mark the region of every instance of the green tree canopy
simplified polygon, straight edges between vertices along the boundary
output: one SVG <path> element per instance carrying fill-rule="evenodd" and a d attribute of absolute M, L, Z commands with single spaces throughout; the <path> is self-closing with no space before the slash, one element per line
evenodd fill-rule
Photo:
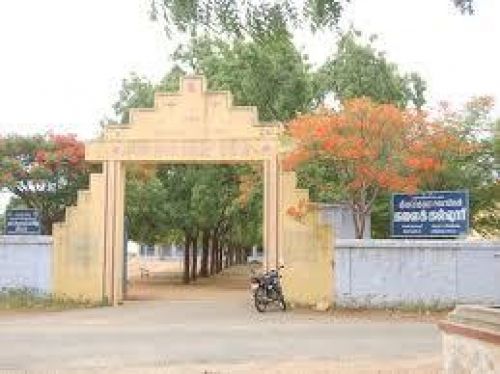
<path fill-rule="evenodd" d="M 207 77 L 209 88 L 213 90 L 229 90 L 233 95 L 235 105 L 252 105 L 257 107 L 261 119 L 265 121 L 286 120 L 292 118 L 299 112 L 306 112 L 312 108 L 317 96 L 314 89 L 312 76 L 306 60 L 295 47 L 289 34 L 282 34 L 257 41 L 237 41 L 232 43 L 216 39 L 201 38 L 192 40 L 186 45 L 180 47 L 174 55 L 175 65 L 157 85 L 147 79 L 134 74 L 123 80 L 118 99 L 113 107 L 122 124 L 128 122 L 128 112 L 129 108 L 153 107 L 154 91 L 177 91 L 179 79 L 187 71 L 203 74 Z"/>
<path fill-rule="evenodd" d="M 159 179 L 155 177 L 145 179 L 135 178 L 129 175 L 126 187 L 126 215 L 128 219 L 129 238 L 138 242 L 151 245 L 164 242 L 173 226 L 172 217 L 169 207 L 165 198 L 166 191 L 163 185 Z"/>
<path fill-rule="evenodd" d="M 252 105 L 258 108 L 260 118 L 265 121 L 282 120 L 290 119 L 298 112 L 306 111 L 310 108 L 314 98 L 311 76 L 309 72 L 309 66 L 304 58 L 295 47 L 289 34 L 281 34 L 256 41 L 237 41 L 230 43 L 224 41 L 205 38 L 196 39 L 186 46 L 180 48 L 174 56 L 178 63 L 182 63 L 186 70 L 192 65 L 194 71 L 205 75 L 208 80 L 209 88 L 215 90 L 228 90 L 233 94 L 235 105 Z"/>
<path fill-rule="evenodd" d="M 424 95 L 426 88 L 424 80 L 416 73 L 404 75 L 399 73 L 397 65 L 388 61 L 384 53 L 377 51 L 373 45 L 374 37 L 370 38 L 370 43 L 364 44 L 361 40 L 361 33 L 351 30 L 341 36 L 337 44 L 337 51 L 318 71 L 316 77 L 317 86 L 322 97 L 333 92 L 338 100 L 342 101 L 360 97 L 368 97 L 372 100 L 379 103 L 392 103 L 404 108 L 410 103 L 420 109 L 425 103 Z"/>
<path fill-rule="evenodd" d="M 151 4 L 151 16 L 153 20 L 162 20 L 168 35 L 175 31 L 188 32 L 194 35 L 201 32 L 234 37 L 253 36 L 284 31 L 307 23 L 312 30 L 320 29 L 337 25 L 344 7 L 350 0 L 307 0 L 300 2 L 289 0 L 272 0 L 268 1 L 256 0 L 243 1 L 239 0 L 224 0 L 220 1 L 206 0 L 149 0 Z"/>
<path fill-rule="evenodd" d="M 154 84 L 146 78 L 131 72 L 130 77 L 122 79 L 122 85 L 119 92 L 119 96 L 117 100 L 113 105 L 114 111 L 121 123 L 128 123 L 129 119 L 129 110 L 132 108 L 149 108 L 153 106 L 154 102 L 154 92 L 159 91 L 172 92 L 178 90 L 179 82 L 180 77 L 186 73 L 178 66 L 174 66 L 163 78 L 158 84 Z"/>
<path fill-rule="evenodd" d="M 351 0 L 244 0 L 149 0 L 151 7 L 151 19 L 163 21 L 167 35 L 171 35 L 174 31 L 187 32 L 194 36 L 202 34 L 221 35 L 228 37 L 248 37 L 255 38 L 260 35 L 285 31 L 290 31 L 295 28 L 307 27 L 314 31 L 324 29 L 330 29 L 337 26 L 344 10 Z M 474 0 L 451 0 L 456 7 L 464 14 L 472 14 L 474 10 Z"/>

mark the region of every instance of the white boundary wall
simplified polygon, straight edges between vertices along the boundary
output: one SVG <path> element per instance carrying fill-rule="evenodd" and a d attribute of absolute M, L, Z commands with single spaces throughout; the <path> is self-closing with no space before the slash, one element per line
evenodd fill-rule
<path fill-rule="evenodd" d="M 49 236 L 0 236 L 0 291 L 9 288 L 29 288 L 43 292 L 50 293 L 52 286 L 52 238 Z"/>
<path fill-rule="evenodd" d="M 405 305 L 410 306 L 426 305 L 439 307 L 465 303 L 492 304 L 500 304 L 500 241 L 434 240 L 361 240 L 340 239 L 335 242 L 334 278 L 336 293 L 336 304 L 345 307 L 380 307 Z"/>
<path fill-rule="evenodd" d="M 500 304 L 500 241 L 428 240 L 362 240 L 340 239 L 335 241 L 335 252 L 334 275 L 336 304 L 345 307 L 357 307 L 418 306 L 424 304 L 430 306 L 448 306 L 464 303 L 487 304 Z M 8 288 L 30 288 L 50 293 L 52 288 L 52 238 L 48 236 L 0 236 L 0 290 Z"/>

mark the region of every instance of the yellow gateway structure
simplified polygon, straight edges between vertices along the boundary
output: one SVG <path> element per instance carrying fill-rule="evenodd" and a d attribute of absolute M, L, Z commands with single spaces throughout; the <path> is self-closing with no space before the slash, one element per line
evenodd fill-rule
<path fill-rule="evenodd" d="M 283 285 L 286 300 L 293 304 L 315 306 L 323 308 L 333 303 L 332 251 L 333 241 L 330 226 L 320 224 L 318 211 L 312 206 L 301 219 L 287 215 L 286 211 L 291 206 L 308 204 L 308 191 L 297 189 L 295 173 L 281 171 L 279 134 L 283 131 L 279 125 L 259 124 L 256 108 L 233 106 L 230 92 L 207 92 L 205 77 L 193 76 L 181 79 L 180 93 L 156 93 L 154 109 L 131 109 L 129 124 L 108 126 L 100 137 L 86 144 L 85 159 L 92 163 L 102 163 L 102 173 L 91 175 L 89 189 L 78 193 L 77 205 L 67 208 L 65 221 L 54 225 L 53 233 L 54 247 L 54 261 L 53 265 L 54 291 L 57 295 L 77 298 L 81 297 L 116 305 L 123 299 L 124 265 L 124 207 L 125 173 L 127 165 L 141 163 L 207 163 L 262 162 L 264 172 L 264 250 L 266 270 L 284 264 Z"/>

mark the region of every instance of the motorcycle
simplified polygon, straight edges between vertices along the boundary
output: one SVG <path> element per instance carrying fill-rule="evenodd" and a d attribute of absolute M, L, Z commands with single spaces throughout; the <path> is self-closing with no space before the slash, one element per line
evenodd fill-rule
<path fill-rule="evenodd" d="M 278 304 L 281 310 L 286 311 L 286 305 L 280 282 L 281 276 L 277 270 L 272 270 L 270 271 L 258 276 L 253 273 L 250 281 L 251 289 L 253 294 L 254 304 L 258 312 L 264 312 L 269 304 Z M 279 269 L 283 269 L 282 265 Z"/>

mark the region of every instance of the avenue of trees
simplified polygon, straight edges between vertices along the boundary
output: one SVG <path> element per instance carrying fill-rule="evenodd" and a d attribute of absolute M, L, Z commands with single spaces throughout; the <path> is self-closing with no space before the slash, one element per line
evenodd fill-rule
<path fill-rule="evenodd" d="M 257 106 L 261 121 L 279 121 L 286 124 L 288 140 L 293 146 L 284 166 L 297 171 L 300 187 L 309 188 L 313 202 L 346 202 L 352 207 L 358 236 L 362 236 L 365 214 L 372 214 L 372 237 L 384 238 L 389 236 L 389 193 L 395 191 L 470 189 L 472 227 L 485 236 L 500 235 L 499 141 L 500 121 L 492 116 L 493 102 L 489 97 L 474 97 L 462 108 L 452 108 L 445 103 L 439 108 L 426 112 L 426 81 L 415 72 L 406 72 L 376 48 L 376 38 L 366 39 L 352 28 L 337 37 L 337 51 L 318 66 L 313 66 L 293 42 L 293 30 L 306 27 L 315 30 L 335 29 L 349 0 L 268 1 L 146 0 L 151 2 L 153 19 L 163 24 L 168 35 L 187 35 L 172 56 L 170 68 L 163 79 L 155 83 L 135 73 L 125 78 L 113 108 L 118 122 L 127 124 L 130 107 L 153 107 L 154 91 L 177 91 L 180 76 L 192 73 L 205 74 L 210 90 L 231 90 L 236 105 Z M 259 165 L 165 165 L 149 168 L 139 165 L 129 168 L 127 177 L 126 206 L 130 238 L 144 244 L 178 243 L 185 248 L 184 281 L 189 282 L 199 276 L 209 276 L 234 263 L 244 262 L 251 247 L 262 243 L 262 172 Z M 86 187 L 90 168 L 83 162 L 83 144 L 71 136 L 44 135 L 31 137 L 6 136 L 0 139 L 0 187 L 16 196 L 11 204 L 39 209 L 42 215 L 44 232 L 50 234 L 52 223 L 63 218 L 64 207 L 74 203 L 77 190 Z M 473 14 L 473 1 L 452 0 L 463 13 Z M 196 247 L 201 250 L 200 269 L 198 263 Z M 335 108 L 326 108 L 333 100 Z"/>
<path fill-rule="evenodd" d="M 173 243 L 180 244 L 184 249 L 184 283 L 197 279 L 197 275 L 205 277 L 221 271 L 225 267 L 245 262 L 252 246 L 261 244 L 262 208 L 262 186 L 258 177 L 259 171 L 257 167 L 240 165 L 162 165 L 146 175 L 139 171 L 130 170 L 127 177 L 126 212 L 129 222 L 129 234 L 132 239 L 144 244 Z M 197 249 L 201 249 L 201 264 L 198 270 Z"/>

